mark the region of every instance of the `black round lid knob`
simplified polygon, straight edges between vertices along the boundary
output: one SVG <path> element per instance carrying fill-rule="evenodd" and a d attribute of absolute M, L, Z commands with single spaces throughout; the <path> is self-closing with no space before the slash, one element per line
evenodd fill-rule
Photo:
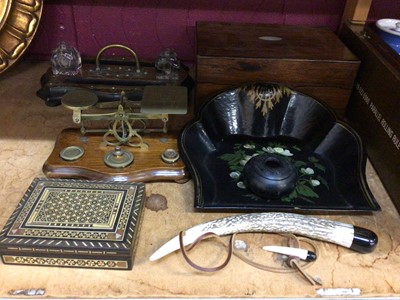
<path fill-rule="evenodd" d="M 249 160 L 244 167 L 244 182 L 251 191 L 262 198 L 280 198 L 288 194 L 295 189 L 297 180 L 297 172 L 294 166 L 285 158 L 277 154 L 271 154 L 267 153 L 265 154 L 261 154 L 254 157 Z"/>

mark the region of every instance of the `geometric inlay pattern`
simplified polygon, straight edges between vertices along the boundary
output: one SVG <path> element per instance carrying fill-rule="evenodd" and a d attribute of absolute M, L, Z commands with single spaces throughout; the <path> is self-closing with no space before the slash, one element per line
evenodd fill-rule
<path fill-rule="evenodd" d="M 83 189 L 61 189 L 49 188 L 44 190 L 42 196 L 36 204 L 34 211 L 26 223 L 26 226 L 34 226 L 85 227 L 91 227 L 96 226 L 99 228 L 109 229 L 114 224 L 124 192 L 122 191 L 93 190 Z"/>
<path fill-rule="evenodd" d="M 124 261 L 114 260 L 85 259 L 63 258 L 30 257 L 5 255 L 3 258 L 6 263 L 28 265 L 50 266 L 67 267 L 93 268 L 112 269 L 128 269 L 128 262 Z"/>
<path fill-rule="evenodd" d="M 51 243 L 59 246 L 61 242 L 70 248 L 70 243 L 63 240 L 74 240 L 75 246 L 78 241 L 88 241 L 88 245 L 93 248 L 100 247 L 116 248 L 121 247 L 129 248 L 141 209 L 144 190 L 143 184 L 98 182 L 83 180 L 47 179 L 36 179 L 26 193 L 10 220 L 9 228 L 5 235 L 9 238 L 14 237 L 56 239 L 62 239 L 57 241 L 47 240 L 43 243 Z M 93 244 L 93 241 L 118 242 L 123 242 L 123 244 Z"/>

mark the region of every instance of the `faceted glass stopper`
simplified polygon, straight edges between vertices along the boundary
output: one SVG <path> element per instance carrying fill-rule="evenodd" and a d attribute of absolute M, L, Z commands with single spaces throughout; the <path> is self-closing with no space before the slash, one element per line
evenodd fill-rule
<path fill-rule="evenodd" d="M 177 80 L 179 77 L 180 62 L 174 49 L 170 48 L 165 48 L 159 55 L 155 63 L 156 71 L 157 69 L 157 76 L 156 74 L 157 79 Z"/>
<path fill-rule="evenodd" d="M 61 42 L 57 48 L 53 50 L 51 58 L 52 66 L 52 70 L 53 74 L 58 75 L 68 75 L 73 76 L 79 74 L 82 66 L 81 57 L 79 52 L 75 48 L 70 46 L 65 42 Z"/>

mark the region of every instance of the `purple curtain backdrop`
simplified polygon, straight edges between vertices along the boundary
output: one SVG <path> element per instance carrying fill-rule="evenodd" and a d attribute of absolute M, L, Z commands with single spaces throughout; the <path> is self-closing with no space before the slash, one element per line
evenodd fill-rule
<path fill-rule="evenodd" d="M 124 44 L 135 50 L 141 59 L 154 60 L 162 49 L 166 47 L 173 47 L 177 52 L 180 59 L 185 62 L 193 62 L 195 58 L 195 25 L 197 21 L 284 24 L 297 24 L 317 26 L 326 26 L 334 31 L 338 28 L 345 5 L 345 0 L 243 0 L 239 1 L 225 0 L 112 0 L 46 0 L 40 25 L 28 52 L 30 56 L 47 59 L 52 51 L 60 41 L 65 41 L 76 47 L 83 56 L 95 56 L 103 46 L 113 43 Z M 371 18 L 392 17 L 395 11 L 400 16 L 400 0 L 374 0 L 371 10 Z M 109 50 L 105 55 L 119 54 Z"/>

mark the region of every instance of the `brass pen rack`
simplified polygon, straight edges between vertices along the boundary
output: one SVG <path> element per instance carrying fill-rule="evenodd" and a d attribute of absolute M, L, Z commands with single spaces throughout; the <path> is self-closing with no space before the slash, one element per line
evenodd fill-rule
<path fill-rule="evenodd" d="M 61 104 L 61 98 L 71 91 L 80 90 L 86 90 L 94 92 L 98 98 L 98 103 L 119 102 L 121 93 L 124 92 L 129 99 L 137 102 L 142 99 L 144 86 L 153 85 L 165 85 L 184 86 L 190 91 L 194 84 L 193 80 L 189 75 L 189 69 L 183 64 L 169 68 L 168 60 L 164 60 L 165 64 L 162 66 L 162 59 L 159 59 L 155 62 L 151 62 L 140 60 L 136 52 L 132 49 L 124 45 L 112 44 L 101 48 L 94 58 L 82 58 L 82 63 L 79 71 L 73 73 L 75 75 L 61 74 L 56 74 L 53 70 L 54 66 L 47 71 L 41 78 L 41 88 L 37 91 L 37 95 L 49 106 L 56 106 Z M 127 52 L 129 57 L 113 55 L 104 55 L 114 49 L 120 51 Z"/>

